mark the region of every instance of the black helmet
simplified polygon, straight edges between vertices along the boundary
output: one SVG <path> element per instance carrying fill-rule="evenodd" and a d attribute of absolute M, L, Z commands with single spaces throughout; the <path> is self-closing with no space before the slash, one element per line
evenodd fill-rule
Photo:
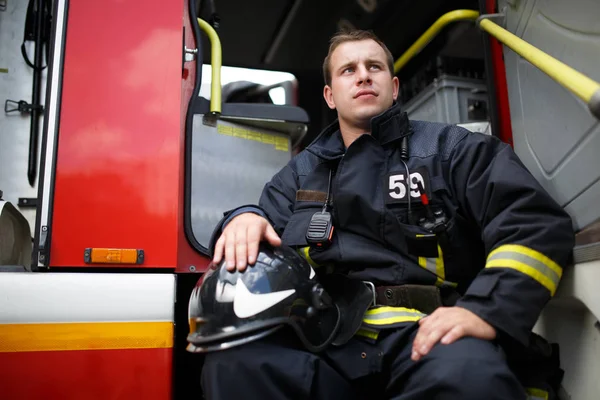
<path fill-rule="evenodd" d="M 291 248 L 284 246 L 274 248 L 263 242 L 260 246 L 256 263 L 249 266 L 243 273 L 227 271 L 224 260 L 218 264 L 211 263 L 208 270 L 198 282 L 190 297 L 188 314 L 190 326 L 190 333 L 187 338 L 189 352 L 207 352 L 226 349 L 262 338 L 287 325 L 292 327 L 305 347 L 310 351 L 316 352 L 323 349 L 333 341 L 340 326 L 340 311 L 318 281 L 315 272 L 307 262 Z"/>

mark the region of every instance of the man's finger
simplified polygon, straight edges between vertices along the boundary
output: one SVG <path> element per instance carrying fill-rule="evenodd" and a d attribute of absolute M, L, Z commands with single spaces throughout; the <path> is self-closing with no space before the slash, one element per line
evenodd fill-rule
<path fill-rule="evenodd" d="M 421 346 L 425 339 L 424 339 L 427 335 L 426 333 L 422 332 L 421 327 L 420 327 L 415 338 L 413 342 L 411 355 L 411 359 L 414 361 L 418 361 L 421 357 L 421 355 L 418 349 Z"/>
<path fill-rule="evenodd" d="M 449 332 L 453 328 L 453 323 L 446 320 L 441 320 L 437 321 L 432 321 L 428 324 L 425 325 L 428 329 L 422 333 L 419 341 L 415 340 L 413 344 L 413 354 L 417 352 L 417 359 L 428 354 L 431 349 L 439 342 L 441 338 Z M 423 328 L 420 326 L 419 331 Z"/>
<path fill-rule="evenodd" d="M 238 271 L 242 272 L 245 270 L 248 263 L 247 248 L 247 235 L 246 226 L 240 228 L 236 231 L 235 246 L 235 251 Z"/>
<path fill-rule="evenodd" d="M 281 245 L 281 240 L 273 228 L 270 224 L 268 224 L 265 233 L 265 237 L 267 240 L 271 245 L 276 247 Z"/>
<path fill-rule="evenodd" d="M 221 261 L 223 255 L 224 245 L 224 237 L 222 234 L 216 243 L 214 251 L 213 260 L 214 263 L 217 264 Z"/>
<path fill-rule="evenodd" d="M 430 328 L 432 325 L 430 320 L 423 323 L 419 328 L 415 337 L 413 341 L 412 348 L 412 353 L 411 357 L 415 362 L 422 356 L 418 350 L 423 344 L 431 331 Z"/>
<path fill-rule="evenodd" d="M 451 328 L 451 327 L 444 325 L 432 331 L 425 339 L 418 349 L 419 353 L 423 356 L 429 353 L 430 351 Z"/>
<path fill-rule="evenodd" d="M 413 342 L 413 348 L 418 347 L 422 343 L 432 330 L 437 324 L 439 314 L 436 309 L 433 313 L 422 318 L 418 321 L 419 329 L 414 341 Z"/>
<path fill-rule="evenodd" d="M 420 325 L 414 340 L 413 341 L 413 350 L 418 348 L 424 341 L 429 334 L 433 325 L 436 319 L 434 313 L 423 318 L 418 321 L 419 325 Z"/>
<path fill-rule="evenodd" d="M 228 234 L 225 240 L 225 257 L 227 265 L 227 270 L 231 272 L 235 269 L 235 233 L 228 233 Z"/>
<path fill-rule="evenodd" d="M 248 246 L 247 250 L 248 254 L 248 264 L 255 264 L 261 239 L 261 227 L 253 225 L 248 228 L 247 242 Z"/>
<path fill-rule="evenodd" d="M 446 345 L 450 344 L 463 337 L 467 334 L 466 330 L 462 325 L 458 325 L 454 327 L 447 333 L 444 336 L 441 340 L 441 343 Z"/>

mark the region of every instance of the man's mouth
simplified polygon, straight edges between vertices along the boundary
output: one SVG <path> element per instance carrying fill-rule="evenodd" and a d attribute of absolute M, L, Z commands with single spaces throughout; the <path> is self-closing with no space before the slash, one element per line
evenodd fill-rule
<path fill-rule="evenodd" d="M 377 94 L 375 91 L 371 90 L 361 90 L 357 92 L 354 97 L 355 99 L 359 97 L 366 96 L 377 96 Z"/>

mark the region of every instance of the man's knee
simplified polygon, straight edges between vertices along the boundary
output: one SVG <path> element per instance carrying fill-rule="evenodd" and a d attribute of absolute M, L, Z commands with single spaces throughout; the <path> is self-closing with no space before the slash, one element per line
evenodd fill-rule
<path fill-rule="evenodd" d="M 302 350 L 287 347 L 267 341 L 259 341 L 225 351 L 207 354 L 202 373 L 202 387 L 207 399 L 215 400 L 236 398 L 255 399 L 348 399 L 353 397 L 350 386 L 339 374 L 316 355 Z"/>
<path fill-rule="evenodd" d="M 292 387 L 299 391 L 310 388 L 310 378 L 308 374 L 311 362 L 311 355 L 300 351 L 281 347 L 277 347 L 261 342 L 250 343 L 250 344 L 227 350 L 207 354 L 204 363 L 202 373 L 202 385 L 205 392 L 228 392 L 245 391 L 251 388 L 261 391 L 263 386 L 274 388 L 275 386 Z"/>
<path fill-rule="evenodd" d="M 427 395 L 437 393 L 436 398 L 449 400 L 454 399 L 468 400 L 485 399 L 525 399 L 526 395 L 521 385 L 509 368 L 499 347 L 490 342 L 472 338 L 465 338 L 449 345 L 437 344 L 428 355 L 414 365 L 418 372 L 411 377 L 417 391 L 423 390 Z"/>
<path fill-rule="evenodd" d="M 478 360 L 461 359 L 454 362 L 443 361 L 436 364 L 431 375 L 433 385 L 437 386 L 436 391 L 442 393 L 447 390 L 448 396 L 438 397 L 442 399 L 459 399 L 463 400 L 494 399 L 513 399 L 517 400 L 526 398 L 525 392 L 518 381 L 507 367 L 493 362 Z"/>

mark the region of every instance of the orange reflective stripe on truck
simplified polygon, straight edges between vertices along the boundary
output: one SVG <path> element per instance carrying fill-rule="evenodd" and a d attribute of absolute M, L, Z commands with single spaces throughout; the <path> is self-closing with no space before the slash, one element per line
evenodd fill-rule
<path fill-rule="evenodd" d="M 18 324 L 0 324 L 0 352 L 58 351 L 65 350 L 92 350 L 125 349 L 173 348 L 173 322 L 70 322 L 68 323 L 40 323 Z"/>

